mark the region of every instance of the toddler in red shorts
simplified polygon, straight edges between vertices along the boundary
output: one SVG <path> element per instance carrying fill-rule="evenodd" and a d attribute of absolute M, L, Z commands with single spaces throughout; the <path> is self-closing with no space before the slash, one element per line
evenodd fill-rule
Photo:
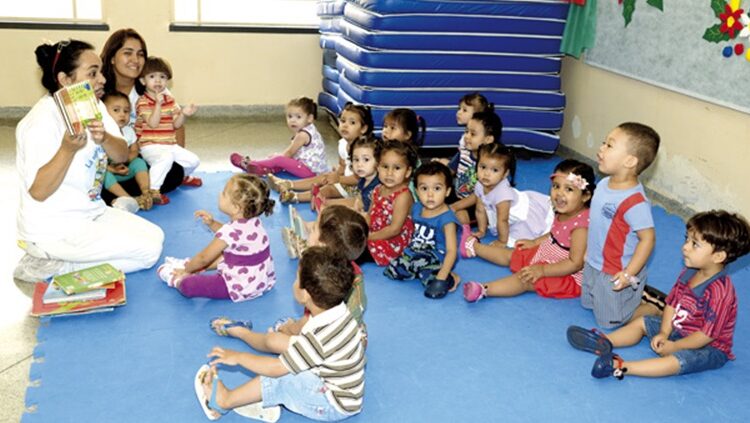
<path fill-rule="evenodd" d="M 595 186 L 594 171 L 590 166 L 575 160 L 564 160 L 558 164 L 550 178 L 552 183 L 550 196 L 555 213 L 554 221 L 550 232 L 532 240 L 520 240 L 516 242 L 514 250 L 493 244 L 486 245 L 475 242 L 462 245 L 462 255 L 470 257 L 478 256 L 497 264 L 510 267 L 512 275 L 488 283 L 468 282 L 464 284 L 463 292 L 466 301 L 475 302 L 487 296 L 498 297 L 516 296 L 526 292 L 535 292 L 541 296 L 553 298 L 572 298 L 580 296 L 581 290 L 582 271 L 586 249 L 589 220 L 589 207 Z"/>

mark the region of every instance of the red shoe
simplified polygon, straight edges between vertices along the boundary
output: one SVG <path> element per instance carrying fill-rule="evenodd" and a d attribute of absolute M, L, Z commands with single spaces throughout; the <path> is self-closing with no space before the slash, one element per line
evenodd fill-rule
<path fill-rule="evenodd" d="M 182 180 L 182 185 L 194 187 L 201 187 L 203 183 L 202 184 L 202 179 L 192 176 L 187 176 Z"/>
<path fill-rule="evenodd" d="M 157 191 L 152 191 L 151 195 L 152 195 L 153 204 L 156 205 L 165 205 L 169 203 L 170 199 L 165 194 L 161 194 Z"/>
<path fill-rule="evenodd" d="M 320 188 L 317 184 L 313 184 L 311 190 L 311 209 L 316 212 L 320 212 L 325 205 L 325 199 L 320 196 Z"/>

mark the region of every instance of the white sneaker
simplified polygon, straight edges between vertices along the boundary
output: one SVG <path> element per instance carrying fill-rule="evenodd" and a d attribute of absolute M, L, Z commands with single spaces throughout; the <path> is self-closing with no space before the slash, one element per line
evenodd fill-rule
<path fill-rule="evenodd" d="M 262 407 L 262 401 L 239 407 L 233 409 L 234 412 L 244 417 L 261 421 L 273 423 L 280 419 L 281 411 L 280 406 L 276 406 L 265 408 Z"/>
<path fill-rule="evenodd" d="M 168 286 L 173 287 L 175 286 L 174 273 L 175 269 L 184 269 L 186 264 L 189 259 L 181 259 L 173 257 L 165 257 L 165 262 L 157 268 L 157 274 L 161 280 L 165 282 Z"/>
<path fill-rule="evenodd" d="M 60 273 L 65 267 L 66 263 L 60 260 L 41 258 L 25 254 L 19 261 L 14 271 L 13 277 L 21 281 L 33 283 L 46 280 L 55 275 Z"/>

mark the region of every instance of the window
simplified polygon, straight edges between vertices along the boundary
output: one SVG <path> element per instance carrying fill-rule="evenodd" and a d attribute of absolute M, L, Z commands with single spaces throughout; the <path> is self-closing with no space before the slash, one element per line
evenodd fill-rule
<path fill-rule="evenodd" d="M 102 22 L 102 13 L 101 0 L 25 0 L 21 1 L 3 0 L 0 4 L 0 20 L 8 22 L 24 22 L 81 23 Z"/>
<path fill-rule="evenodd" d="M 319 23 L 316 7 L 316 1 L 312 0 L 174 0 L 174 23 L 178 25 L 264 27 L 311 28 L 317 29 Z"/>

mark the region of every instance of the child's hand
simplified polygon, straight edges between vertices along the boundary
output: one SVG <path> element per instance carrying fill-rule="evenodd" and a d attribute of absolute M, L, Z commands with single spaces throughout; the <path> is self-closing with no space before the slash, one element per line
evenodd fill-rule
<path fill-rule="evenodd" d="M 217 364 L 223 364 L 233 366 L 237 366 L 240 353 L 236 351 L 232 350 L 226 350 L 218 346 L 213 348 L 207 356 L 210 358 L 216 358 L 209 363 L 211 366 L 215 366 Z"/>
<path fill-rule="evenodd" d="M 475 238 L 480 239 L 484 237 L 486 233 L 485 231 L 479 231 L 479 230 L 472 233 L 472 236 L 477 237 Z"/>
<path fill-rule="evenodd" d="M 326 178 L 328 182 L 326 183 L 329 184 L 334 184 L 339 182 L 339 177 L 340 175 L 336 172 L 331 172 Z"/>
<path fill-rule="evenodd" d="M 160 105 L 164 102 L 164 93 L 159 93 L 156 95 L 156 99 L 155 99 L 157 104 Z"/>
<path fill-rule="evenodd" d="M 534 240 L 530 240 L 524 239 L 522 240 L 517 240 L 515 244 L 515 247 L 523 250 L 531 248 L 535 246 Z"/>
<path fill-rule="evenodd" d="M 542 265 L 532 265 L 523 268 L 517 273 L 521 281 L 525 284 L 533 284 L 539 279 L 544 276 Z"/>
<path fill-rule="evenodd" d="M 659 351 L 663 346 L 664 342 L 668 340 L 668 336 L 661 332 L 651 338 L 650 345 L 653 351 L 658 353 Z"/>
<path fill-rule="evenodd" d="M 175 268 L 172 273 L 174 280 L 174 284 L 179 287 L 179 281 L 180 283 L 182 279 L 190 274 L 191 273 L 187 272 L 185 268 Z"/>
<path fill-rule="evenodd" d="M 438 162 L 448 166 L 450 162 L 450 159 L 444 158 L 433 158 L 432 161 Z"/>
<path fill-rule="evenodd" d="M 662 333 L 658 333 L 651 341 L 651 346 L 654 351 L 662 357 L 667 356 L 672 354 L 679 350 L 675 346 L 674 342 L 669 340 L 667 335 Z"/>
<path fill-rule="evenodd" d="M 359 212 L 360 214 L 365 213 L 364 208 L 364 206 L 360 198 L 358 197 L 356 197 L 354 203 L 352 207 L 355 211 Z"/>
<path fill-rule="evenodd" d="M 187 106 L 181 109 L 182 113 L 186 116 L 191 116 L 197 112 L 198 107 L 194 104 L 193 105 L 192 103 Z"/>
<path fill-rule="evenodd" d="M 108 165 L 108 171 L 114 174 L 125 176 L 129 173 L 129 169 L 128 166 L 122 163 L 116 163 L 118 164 L 114 164 Z"/>
<path fill-rule="evenodd" d="M 620 291 L 631 285 L 625 276 L 625 272 L 620 271 L 611 278 L 613 285 L 612 289 L 615 291 Z"/>
<path fill-rule="evenodd" d="M 200 218 L 205 225 L 210 225 L 214 220 L 212 214 L 204 210 L 199 210 L 194 213 L 195 218 Z"/>
<path fill-rule="evenodd" d="M 278 328 L 277 332 L 290 336 L 298 335 L 299 331 L 296 327 L 298 322 L 295 320 L 290 318 L 283 324 Z"/>

